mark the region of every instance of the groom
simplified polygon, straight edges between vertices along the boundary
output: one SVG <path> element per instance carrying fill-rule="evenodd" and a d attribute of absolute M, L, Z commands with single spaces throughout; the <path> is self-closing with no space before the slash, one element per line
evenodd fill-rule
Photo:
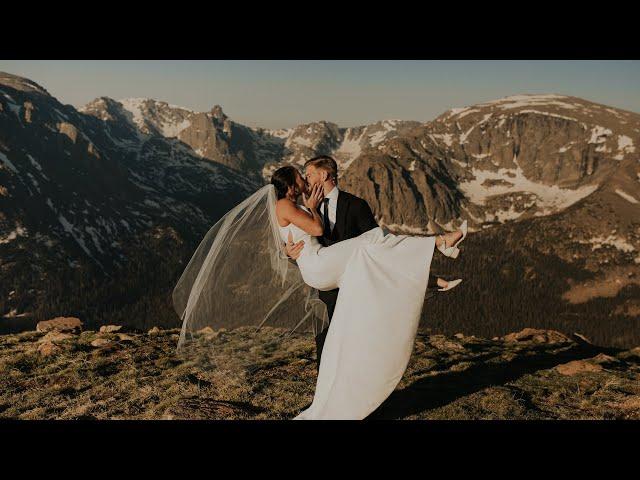
<path fill-rule="evenodd" d="M 338 189 L 338 166 L 334 159 L 325 155 L 321 155 L 309 160 L 304 164 L 307 183 L 311 187 L 317 183 L 323 186 L 325 196 L 319 210 L 323 220 L 324 228 L 323 235 L 317 239 L 325 247 L 341 241 L 356 237 L 378 226 L 369 205 L 366 201 L 347 192 Z M 326 305 L 330 322 L 335 308 L 339 289 L 328 291 L 319 291 L 319 297 Z M 287 243 L 285 247 L 288 256 L 295 261 L 300 255 L 305 242 L 301 241 L 297 243 Z M 323 346 L 328 330 L 328 326 L 316 337 L 317 355 L 317 366 L 319 370 Z"/>

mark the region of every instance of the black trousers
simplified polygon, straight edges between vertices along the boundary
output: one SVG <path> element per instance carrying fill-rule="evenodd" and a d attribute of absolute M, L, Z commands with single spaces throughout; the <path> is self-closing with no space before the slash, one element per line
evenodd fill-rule
<path fill-rule="evenodd" d="M 320 291 L 319 294 L 320 299 L 324 302 L 327 307 L 327 311 L 330 323 L 334 312 L 339 289 L 328 291 Z M 317 369 L 319 370 L 322 352 L 326 337 L 328 332 L 329 326 L 327 326 L 315 337 L 316 347 L 316 353 Z M 433 275 L 429 275 L 427 288 L 432 290 L 437 288 L 437 276 Z"/>
<path fill-rule="evenodd" d="M 339 289 L 328 291 L 319 291 L 319 297 L 326 305 L 330 324 L 335 308 L 338 295 Z M 322 352 L 327 333 L 328 333 L 329 325 L 328 325 L 315 337 L 316 345 L 316 357 L 317 369 L 319 370 Z"/>

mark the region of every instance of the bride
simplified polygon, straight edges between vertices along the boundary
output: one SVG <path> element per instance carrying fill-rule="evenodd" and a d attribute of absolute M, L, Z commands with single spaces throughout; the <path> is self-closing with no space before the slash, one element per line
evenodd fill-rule
<path fill-rule="evenodd" d="M 296 329 L 308 322 L 314 330 L 328 322 L 323 303 L 316 300 L 318 290 L 340 290 L 324 346 L 313 403 L 295 419 L 363 419 L 376 409 L 394 390 L 405 371 L 412 351 L 429 278 L 430 267 L 435 247 L 447 257 L 457 257 L 459 245 L 467 235 L 466 220 L 459 231 L 433 237 L 422 237 L 390 234 L 377 227 L 357 237 L 323 247 L 316 238 L 324 231 L 318 207 L 324 196 L 321 185 L 310 188 L 295 167 L 287 166 L 274 171 L 271 182 L 228 213 L 207 233 L 173 291 L 174 307 L 183 320 L 179 348 L 194 338 L 194 333 L 207 326 L 215 327 L 271 324 Z M 295 266 L 282 253 L 281 243 L 304 240 L 304 246 Z M 451 289 L 462 281 L 437 280 L 441 290 Z M 300 297 L 304 286 L 307 291 L 306 299 Z M 304 208 L 296 203 L 302 194 Z"/>

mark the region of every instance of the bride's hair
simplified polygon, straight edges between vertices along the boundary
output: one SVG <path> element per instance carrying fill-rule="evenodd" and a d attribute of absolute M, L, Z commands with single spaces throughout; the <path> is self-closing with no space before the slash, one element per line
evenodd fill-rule
<path fill-rule="evenodd" d="M 276 194 L 278 200 L 286 197 L 289 187 L 293 186 L 295 189 L 296 183 L 296 175 L 298 172 L 296 168 L 292 166 L 285 166 L 276 170 L 271 177 L 271 184 L 275 186 Z"/>

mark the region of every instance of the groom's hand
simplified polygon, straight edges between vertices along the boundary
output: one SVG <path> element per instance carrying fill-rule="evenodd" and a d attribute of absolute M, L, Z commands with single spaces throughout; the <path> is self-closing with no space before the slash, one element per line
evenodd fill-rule
<path fill-rule="evenodd" d="M 304 246 L 304 241 L 302 240 L 294 244 L 291 232 L 289 232 L 288 240 L 284 247 L 286 255 L 291 259 L 295 260 L 299 257 Z"/>

